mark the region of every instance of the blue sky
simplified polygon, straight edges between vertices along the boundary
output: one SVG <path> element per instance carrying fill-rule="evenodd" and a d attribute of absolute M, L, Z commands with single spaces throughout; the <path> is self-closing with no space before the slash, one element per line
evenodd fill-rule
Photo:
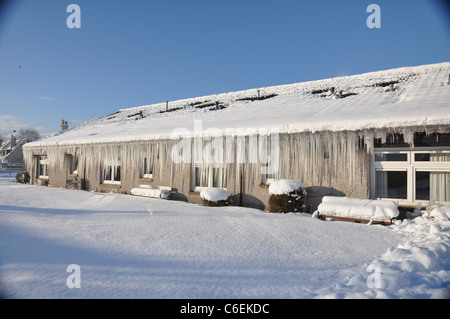
<path fill-rule="evenodd" d="M 71 127 L 87 120 L 112 113 L 119 109 L 173 100 L 254 88 L 293 83 L 394 68 L 450 61 L 450 22 L 448 10 L 443 1 L 423 0 L 346 0 L 336 1 L 314 0 L 307 1 L 293 0 L 226 0 L 166 0 L 162 1 L 143 0 L 117 1 L 95 0 L 51 0 L 27 1 L 15 0 L 0 9 L 0 135 L 7 136 L 14 130 L 26 127 L 35 127 L 44 135 L 58 130 L 62 119 L 68 120 Z M 381 29 L 370 29 L 365 22 L 370 14 L 365 11 L 371 2 L 381 7 Z M 76 3 L 81 9 L 81 28 L 68 28 L 66 22 L 68 16 L 67 5 Z"/>

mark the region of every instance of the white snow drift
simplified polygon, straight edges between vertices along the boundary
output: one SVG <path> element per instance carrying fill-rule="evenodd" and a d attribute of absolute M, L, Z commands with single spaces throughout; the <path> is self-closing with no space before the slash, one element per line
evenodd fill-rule
<path fill-rule="evenodd" d="M 253 209 L 234 207 L 213 208 L 179 202 L 117 194 L 104 194 L 17 184 L 10 179 L 0 179 L 0 288 L 3 295 L 10 298 L 448 298 L 450 285 L 450 225 L 448 220 L 428 217 L 436 214 L 428 214 L 390 226 L 368 225 L 344 222 L 327 222 L 316 219 L 307 214 L 273 214 Z M 66 271 L 69 265 L 78 265 L 81 271 L 80 288 L 68 288 L 66 281 L 71 274 Z"/>

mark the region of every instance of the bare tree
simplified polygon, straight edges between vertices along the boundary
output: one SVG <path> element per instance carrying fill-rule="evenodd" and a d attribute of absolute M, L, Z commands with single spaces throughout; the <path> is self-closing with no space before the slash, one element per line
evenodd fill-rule
<path fill-rule="evenodd" d="M 35 141 L 41 138 L 40 134 L 39 133 L 36 129 L 32 128 L 27 128 L 23 129 L 20 129 L 19 134 L 19 138 L 26 138 L 28 143 L 29 142 Z"/>

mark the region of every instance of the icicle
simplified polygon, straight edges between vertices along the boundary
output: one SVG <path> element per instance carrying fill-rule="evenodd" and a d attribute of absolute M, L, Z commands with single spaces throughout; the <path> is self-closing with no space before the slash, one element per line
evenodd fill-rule
<path fill-rule="evenodd" d="M 414 131 L 409 129 L 407 129 L 403 131 L 403 137 L 405 142 L 409 144 L 410 144 L 411 147 L 414 147 Z"/>
<path fill-rule="evenodd" d="M 365 144 L 367 148 L 367 153 L 369 154 L 373 154 L 374 148 L 374 133 L 372 132 L 367 132 L 366 130 L 365 135 Z"/>

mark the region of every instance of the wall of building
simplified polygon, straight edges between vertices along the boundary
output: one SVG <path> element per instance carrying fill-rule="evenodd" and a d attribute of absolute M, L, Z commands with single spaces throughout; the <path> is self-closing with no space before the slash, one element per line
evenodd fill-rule
<path fill-rule="evenodd" d="M 232 151 L 222 143 L 227 173 L 227 189 L 233 196 L 233 204 L 266 209 L 269 197 L 268 185 L 261 169 L 265 162 L 262 156 L 255 152 L 253 142 L 257 141 L 256 148 L 267 150 L 267 156 L 275 156 L 274 149 L 278 152 L 278 165 L 274 165 L 277 178 L 294 179 L 303 182 L 308 192 L 307 202 L 312 213 L 324 195 L 344 195 L 352 197 L 369 198 L 369 169 L 370 157 L 361 145 L 357 133 L 346 133 L 329 133 L 279 134 L 276 138 L 259 136 L 256 140 L 251 137 L 234 137 L 229 139 Z M 155 186 L 171 186 L 173 190 L 170 199 L 201 203 L 200 194 L 193 189 L 193 166 L 200 153 L 205 151 L 205 147 L 211 144 L 212 140 L 204 140 L 196 150 L 194 138 L 182 145 L 180 140 L 167 140 L 154 141 L 64 146 L 53 146 L 42 148 L 26 147 L 24 151 L 27 167 L 32 179 L 31 183 L 66 188 L 70 179 L 78 181 L 77 188 L 99 192 L 113 192 L 129 194 L 132 188 L 145 184 Z M 102 183 L 102 173 L 104 165 L 121 165 L 121 184 Z M 48 155 L 48 178 L 39 178 L 37 171 L 39 155 Z M 152 178 L 143 178 L 142 173 L 143 157 L 154 162 Z M 71 173 L 69 166 L 73 156 L 77 158 L 78 163 L 76 173 Z M 179 157 L 175 163 L 172 152 L 177 146 L 179 151 L 175 155 Z M 271 140 L 269 149 L 266 142 Z"/>

